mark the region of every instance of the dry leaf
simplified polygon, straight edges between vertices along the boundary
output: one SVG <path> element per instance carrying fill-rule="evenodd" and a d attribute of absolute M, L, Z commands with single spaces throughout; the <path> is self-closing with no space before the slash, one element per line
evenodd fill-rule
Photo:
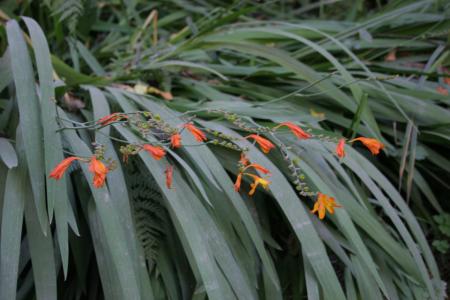
<path fill-rule="evenodd" d="M 396 61 L 397 57 L 396 56 L 396 49 L 394 49 L 392 50 L 388 53 L 384 59 L 384 61 L 389 62 Z"/>
<path fill-rule="evenodd" d="M 64 102 L 68 109 L 68 110 L 72 112 L 77 111 L 85 107 L 85 103 L 80 99 L 75 97 L 69 93 L 65 93 L 64 96 Z"/>

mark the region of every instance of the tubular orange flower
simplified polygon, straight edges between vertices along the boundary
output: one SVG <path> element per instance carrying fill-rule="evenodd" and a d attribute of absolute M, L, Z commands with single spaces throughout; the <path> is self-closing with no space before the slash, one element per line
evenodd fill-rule
<path fill-rule="evenodd" d="M 372 138 L 358 137 L 360 138 L 356 138 L 350 141 L 352 143 L 355 141 L 359 141 L 363 143 L 371 152 L 374 156 L 375 155 L 379 154 L 380 150 L 384 148 L 384 144 L 377 140 Z"/>
<path fill-rule="evenodd" d="M 244 171 L 249 168 L 253 167 L 255 169 L 265 174 L 270 174 L 270 171 L 264 167 L 256 163 L 253 163 L 248 165 L 242 170 Z"/>
<path fill-rule="evenodd" d="M 93 183 L 94 187 L 99 188 L 100 188 L 104 185 L 107 173 L 109 172 L 109 169 L 100 161 L 94 156 L 92 156 L 91 161 L 89 165 L 89 171 L 94 174 L 93 179 Z"/>
<path fill-rule="evenodd" d="M 302 130 L 300 127 L 291 122 L 283 122 L 276 126 L 275 129 L 277 129 L 282 126 L 284 126 L 288 127 L 297 138 L 302 139 L 307 139 L 311 137 L 311 135 Z"/>
<path fill-rule="evenodd" d="M 53 179 L 57 180 L 61 179 L 67 169 L 71 164 L 72 162 L 76 160 L 80 160 L 80 158 L 79 157 L 71 156 L 61 161 L 52 171 L 49 176 L 51 178 L 55 178 Z"/>
<path fill-rule="evenodd" d="M 268 153 L 269 153 L 271 149 L 275 148 L 275 145 L 273 144 L 268 140 L 262 137 L 255 134 L 252 134 L 245 137 L 246 139 L 251 138 L 255 140 L 258 144 L 263 152 L 267 154 Z"/>
<path fill-rule="evenodd" d="M 96 122 L 100 124 L 100 125 L 105 126 L 111 123 L 125 119 L 128 119 L 128 116 L 120 113 L 114 113 L 103 117 Z"/>
<path fill-rule="evenodd" d="M 236 181 L 234 185 L 234 189 L 237 193 L 240 189 L 242 178 L 242 173 L 239 173 L 237 177 Z"/>
<path fill-rule="evenodd" d="M 171 136 L 171 147 L 175 149 L 181 147 L 181 135 L 178 133 L 176 133 Z"/>
<path fill-rule="evenodd" d="M 336 153 L 339 158 L 343 158 L 345 156 L 345 152 L 344 148 L 345 144 L 345 139 L 340 139 L 336 147 Z"/>
<path fill-rule="evenodd" d="M 268 190 L 268 186 L 271 182 L 266 179 L 259 177 L 259 176 L 247 173 L 244 173 L 244 174 L 253 178 L 254 180 L 254 182 L 250 185 L 251 189 L 249 193 L 250 196 L 252 196 L 255 192 L 258 185 L 261 185 L 264 189 Z"/>
<path fill-rule="evenodd" d="M 249 163 L 249 161 L 244 152 L 242 152 L 240 158 L 239 163 L 243 165 L 244 166 L 248 165 Z"/>
<path fill-rule="evenodd" d="M 173 177 L 173 167 L 174 166 L 168 165 L 165 171 L 166 179 L 166 185 L 168 189 L 171 189 L 172 185 Z"/>
<path fill-rule="evenodd" d="M 183 127 L 187 129 L 194 137 L 198 142 L 202 142 L 207 140 L 207 139 L 205 135 L 202 131 L 192 124 L 190 123 L 185 123 Z"/>
<path fill-rule="evenodd" d="M 156 160 L 160 160 L 166 154 L 164 149 L 162 147 L 149 145 L 150 144 L 146 144 L 141 147 L 146 151 Z"/>
<path fill-rule="evenodd" d="M 327 210 L 330 214 L 334 214 L 334 208 L 336 208 L 343 207 L 336 203 L 334 198 L 319 192 L 317 198 L 317 199 L 314 205 L 313 210 L 311 210 L 311 213 L 318 213 L 319 219 L 323 219 L 325 216 Z"/>

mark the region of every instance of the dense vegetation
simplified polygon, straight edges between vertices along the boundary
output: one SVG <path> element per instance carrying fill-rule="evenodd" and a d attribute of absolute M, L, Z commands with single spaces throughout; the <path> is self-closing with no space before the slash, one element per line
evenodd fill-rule
<path fill-rule="evenodd" d="M 449 272 L 450 205 L 448 201 L 450 170 L 450 109 L 449 1 L 378 0 L 332 1 L 286 0 L 275 1 L 169 0 L 65 0 L 8 0 L 0 2 L 0 299 L 444 299 Z M 377 156 L 353 138 L 366 137 L 385 145 Z M 318 200 L 339 206 L 319 217 L 311 212 Z M 181 144 L 178 148 L 172 136 L 180 134 Z"/>

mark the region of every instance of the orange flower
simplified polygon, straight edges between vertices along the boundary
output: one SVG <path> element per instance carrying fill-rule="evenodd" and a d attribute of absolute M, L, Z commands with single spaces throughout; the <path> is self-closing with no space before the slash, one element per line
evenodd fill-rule
<path fill-rule="evenodd" d="M 319 192 L 317 198 L 317 199 L 314 205 L 313 210 L 311 210 L 311 213 L 315 213 L 318 212 L 319 219 L 323 219 L 325 216 L 327 210 L 330 214 L 334 214 L 334 208 L 336 208 L 343 207 L 336 203 L 334 198 Z"/>
<path fill-rule="evenodd" d="M 249 161 L 247 157 L 246 156 L 245 152 L 242 152 L 240 158 L 239 163 L 243 165 L 244 166 L 248 165 L 249 163 Z"/>
<path fill-rule="evenodd" d="M 187 129 L 194 137 L 198 142 L 202 142 L 207 140 L 206 136 L 205 136 L 204 132 L 203 132 L 192 124 L 190 123 L 186 123 L 183 127 Z"/>
<path fill-rule="evenodd" d="M 150 144 L 145 144 L 144 146 L 143 144 L 143 149 L 149 153 L 155 160 L 160 160 L 166 154 L 164 149 L 162 147 L 149 145 Z"/>
<path fill-rule="evenodd" d="M 373 155 L 375 155 L 379 154 L 380 150 L 384 148 L 384 144 L 377 140 L 372 138 L 358 137 L 360 138 L 356 138 L 350 141 L 351 143 L 355 141 L 359 141 L 361 142 L 370 150 Z"/>
<path fill-rule="evenodd" d="M 173 167 L 174 166 L 168 165 L 165 171 L 166 179 L 166 185 L 168 189 L 171 189 L 172 185 L 173 177 Z"/>
<path fill-rule="evenodd" d="M 239 173 L 237 177 L 236 181 L 234 185 L 234 189 L 237 193 L 240 189 L 242 178 L 242 173 Z"/>
<path fill-rule="evenodd" d="M 341 138 L 343 139 L 340 139 L 336 147 L 336 151 L 337 155 L 339 158 L 343 158 L 345 156 L 345 152 L 344 148 L 345 144 L 345 139 Z"/>
<path fill-rule="evenodd" d="M 291 122 L 283 122 L 276 126 L 275 129 L 277 129 L 282 126 L 284 126 L 288 127 L 297 138 L 302 139 L 307 139 L 311 137 L 311 135 L 302 130 L 300 127 Z"/>
<path fill-rule="evenodd" d="M 52 171 L 49 176 L 51 178 L 55 178 L 53 179 L 57 180 L 61 179 L 67 169 L 71 164 L 72 162 L 76 160 L 80 160 L 80 158 L 79 157 L 71 156 L 61 161 Z"/>
<path fill-rule="evenodd" d="M 436 89 L 437 92 L 441 94 L 441 95 L 448 96 L 449 94 L 448 90 L 444 87 L 440 86 L 439 85 Z"/>
<path fill-rule="evenodd" d="M 250 136 L 245 137 L 246 139 L 251 138 L 260 146 L 262 151 L 267 154 L 268 153 L 269 153 L 272 148 L 275 148 L 275 145 L 273 144 L 268 140 L 262 137 L 255 134 L 248 135 Z"/>
<path fill-rule="evenodd" d="M 100 124 L 100 125 L 105 126 L 111 123 L 125 119 L 128 119 L 128 116 L 120 113 L 114 113 L 103 117 L 96 122 Z"/>
<path fill-rule="evenodd" d="M 264 167 L 256 163 L 253 163 L 248 165 L 242 170 L 244 171 L 249 168 L 252 167 L 257 170 L 265 174 L 270 174 L 270 171 Z"/>
<path fill-rule="evenodd" d="M 268 186 L 271 182 L 266 179 L 259 177 L 259 176 L 247 173 L 244 173 L 244 174 L 253 178 L 254 180 L 254 182 L 250 185 L 251 189 L 249 193 L 250 196 L 252 196 L 255 192 L 258 185 L 261 185 L 264 189 L 268 190 Z"/>
<path fill-rule="evenodd" d="M 181 135 L 178 133 L 176 133 L 171 136 L 171 147 L 175 149 L 181 147 Z"/>
<path fill-rule="evenodd" d="M 107 173 L 109 172 L 109 169 L 100 161 L 94 156 L 92 156 L 91 161 L 89 165 L 89 171 L 94 175 L 93 179 L 93 183 L 94 187 L 99 188 L 100 188 L 104 185 Z"/>

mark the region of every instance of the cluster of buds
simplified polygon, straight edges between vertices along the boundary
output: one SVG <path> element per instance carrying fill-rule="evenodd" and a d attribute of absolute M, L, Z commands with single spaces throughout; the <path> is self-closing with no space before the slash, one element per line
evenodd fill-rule
<path fill-rule="evenodd" d="M 239 146 L 235 143 L 238 139 L 215 130 L 201 129 L 195 126 L 192 121 L 193 117 L 189 118 L 186 122 L 176 127 L 172 127 L 157 114 L 147 111 L 140 111 L 132 113 L 114 113 L 104 117 L 95 122 L 92 128 L 97 129 L 116 123 L 131 127 L 139 132 L 144 139 L 150 135 L 156 139 L 155 143 L 132 144 L 122 140 L 114 139 L 125 143 L 119 148 L 123 158 L 123 162 L 127 162 L 129 157 L 144 151 L 154 159 L 159 160 L 166 156 L 166 146 L 175 149 L 185 146 L 182 141 L 181 132 L 186 129 L 194 138 L 199 143 L 216 145 L 232 150 L 241 152 L 241 157 L 238 163 L 239 170 L 234 187 L 236 192 L 240 191 L 242 178 L 249 178 L 253 180 L 250 186 L 249 196 L 253 196 L 258 186 L 268 189 L 270 184 L 269 178 L 272 174 L 268 169 L 256 163 L 251 163 L 246 155 L 248 149 Z M 268 154 L 274 149 L 278 149 L 286 162 L 294 185 L 299 194 L 304 197 L 317 198 L 311 213 L 317 213 L 320 219 L 324 219 L 326 211 L 333 215 L 335 208 L 339 207 L 334 198 L 313 190 L 307 184 L 298 162 L 298 158 L 292 159 L 289 154 L 289 148 L 275 137 L 277 132 L 281 127 L 287 127 L 299 140 L 314 139 L 329 142 L 336 142 L 336 155 L 342 160 L 345 156 L 345 144 L 358 141 L 365 145 L 376 156 L 385 145 L 375 139 L 360 137 L 348 141 L 344 138 L 338 139 L 324 135 L 314 135 L 311 129 L 303 129 L 292 122 L 283 122 L 271 128 L 262 126 L 252 126 L 236 114 L 220 110 L 214 110 L 209 112 L 222 114 L 225 119 L 232 123 L 243 131 L 251 133 L 241 139 L 251 140 L 258 145 L 263 153 Z M 75 156 L 68 157 L 58 164 L 50 174 L 50 178 L 60 179 L 72 162 L 77 161 L 89 163 L 89 170 L 93 175 L 93 187 L 100 188 L 104 186 L 107 173 L 115 168 L 117 163 L 111 159 L 105 159 L 105 145 L 94 143 L 94 155 L 90 158 L 83 158 Z M 173 166 L 169 164 L 165 172 L 167 188 L 172 188 Z M 263 178 L 254 172 L 258 172 L 263 175 Z M 261 136 L 263 134 L 270 137 L 268 138 Z M 208 140 L 207 134 L 212 138 Z"/>

